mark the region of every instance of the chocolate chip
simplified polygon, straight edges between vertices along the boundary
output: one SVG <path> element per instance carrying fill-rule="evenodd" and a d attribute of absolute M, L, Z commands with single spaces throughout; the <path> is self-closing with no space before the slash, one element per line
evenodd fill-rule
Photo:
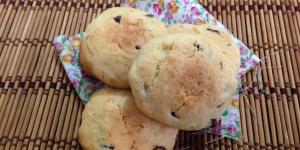
<path fill-rule="evenodd" d="M 231 46 L 230 42 L 228 45 L 227 43 L 227 46 Z"/>
<path fill-rule="evenodd" d="M 217 105 L 217 109 L 218 108 L 222 107 L 225 103 L 225 102 L 220 103 L 222 104 Z"/>
<path fill-rule="evenodd" d="M 144 88 L 146 92 L 147 91 L 149 87 L 147 84 L 144 84 Z"/>
<path fill-rule="evenodd" d="M 207 30 L 215 33 L 219 35 L 220 35 L 220 31 L 208 28 L 207 29 Z"/>
<path fill-rule="evenodd" d="M 197 51 L 201 51 L 199 50 L 203 51 L 204 50 L 200 45 L 200 44 L 195 43 L 194 46 L 195 46 Z"/>
<path fill-rule="evenodd" d="M 179 118 L 176 114 L 176 112 L 171 112 L 171 115 L 174 117 L 179 119 Z"/>
<path fill-rule="evenodd" d="M 153 18 L 154 16 L 155 15 L 149 14 L 147 14 L 146 17 Z"/>
<path fill-rule="evenodd" d="M 136 47 L 135 45 L 135 49 L 140 50 L 141 47 L 137 45 Z"/>
<path fill-rule="evenodd" d="M 218 124 L 218 120 L 216 119 L 211 119 L 212 125 L 212 127 L 216 127 Z"/>
<path fill-rule="evenodd" d="M 223 62 L 221 60 L 220 64 L 220 68 L 223 69 Z"/>
<path fill-rule="evenodd" d="M 110 145 L 106 145 L 102 144 L 101 147 L 112 150 L 114 150 L 114 146 Z"/>
<path fill-rule="evenodd" d="M 121 16 L 118 16 L 114 17 L 115 22 L 120 23 L 121 19 Z"/>
<path fill-rule="evenodd" d="M 152 149 L 154 150 L 165 150 L 167 149 L 163 146 L 157 146 Z"/>

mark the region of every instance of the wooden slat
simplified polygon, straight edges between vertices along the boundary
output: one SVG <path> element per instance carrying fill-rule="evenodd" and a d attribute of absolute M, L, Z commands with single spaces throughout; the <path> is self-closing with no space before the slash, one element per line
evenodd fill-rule
<path fill-rule="evenodd" d="M 81 149 L 78 140 L 78 130 L 81 120 L 81 114 L 84 107 L 70 84 L 62 66 L 55 52 L 55 48 L 51 43 L 55 36 L 63 34 L 72 35 L 82 32 L 92 20 L 106 9 L 120 5 L 121 0 L 23 0 L 0 0 L 0 114 L 0 149 Z M 262 59 L 261 66 L 262 72 L 252 71 L 244 77 L 243 84 L 254 90 L 245 92 L 240 98 L 240 109 L 242 137 L 237 141 L 224 139 L 216 135 L 204 132 L 200 134 L 193 132 L 180 132 L 176 143 L 175 150 L 184 148 L 193 150 L 204 149 L 214 149 L 218 150 L 229 149 L 300 149 L 300 107 L 299 103 L 300 89 L 300 9 L 299 0 L 199 0 L 199 3 L 209 10 L 215 17 L 231 30 L 233 34 L 246 44 Z M 260 79 L 262 79 L 264 89 L 259 89 Z"/>

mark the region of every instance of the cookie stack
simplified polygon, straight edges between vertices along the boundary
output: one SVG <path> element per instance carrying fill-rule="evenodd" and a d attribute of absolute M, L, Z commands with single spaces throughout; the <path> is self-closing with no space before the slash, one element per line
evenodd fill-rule
<path fill-rule="evenodd" d="M 198 26 L 183 24 L 174 25 L 167 28 L 150 14 L 130 8 L 112 8 L 105 11 L 88 26 L 86 32 L 86 38 L 81 44 L 81 49 L 79 53 L 79 59 L 84 71 L 91 76 L 106 83 L 106 87 L 95 92 L 92 96 L 84 110 L 82 117 L 82 122 L 79 132 L 79 141 L 84 149 L 91 149 L 138 150 L 171 150 L 174 146 L 178 129 L 185 130 L 199 130 L 211 126 L 211 120 L 219 118 L 231 102 L 231 98 L 237 87 L 236 73 L 240 65 L 239 52 L 233 41 L 233 37 L 228 33 L 209 25 Z"/>

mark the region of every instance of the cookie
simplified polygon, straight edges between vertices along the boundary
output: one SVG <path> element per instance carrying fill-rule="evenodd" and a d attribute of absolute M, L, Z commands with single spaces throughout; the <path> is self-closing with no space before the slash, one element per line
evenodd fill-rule
<path fill-rule="evenodd" d="M 213 42 L 207 39 L 205 35 L 186 33 L 180 33 L 176 34 L 171 34 L 164 37 L 154 39 L 145 44 L 141 51 L 133 63 L 129 72 L 129 81 L 135 101 L 139 109 L 148 116 L 167 125 L 184 130 L 199 130 L 211 126 L 211 119 L 215 119 L 220 118 L 222 114 L 231 102 L 231 98 L 237 88 L 237 84 L 236 73 L 222 52 L 220 47 Z"/>
<path fill-rule="evenodd" d="M 172 150 L 175 143 L 176 137 L 178 130 L 159 123 L 145 116 L 142 112 L 138 110 L 135 104 L 130 90 L 122 89 L 105 88 L 95 92 L 86 106 L 82 115 L 82 123 L 79 129 L 79 141 L 84 150 L 90 150 Z"/>
<path fill-rule="evenodd" d="M 236 44 L 234 43 L 234 39 L 232 35 L 230 33 L 226 32 L 219 28 L 212 25 L 206 24 L 199 25 L 185 24 L 176 24 L 169 26 L 167 29 L 169 34 L 176 33 L 189 33 L 200 34 L 204 36 L 212 41 L 220 47 L 222 52 L 226 57 L 227 59 L 231 61 L 232 68 L 236 70 L 237 72 L 240 67 L 240 51 Z"/>
<path fill-rule="evenodd" d="M 131 8 L 122 8 L 118 7 L 116 8 L 112 8 L 105 11 L 101 14 L 89 24 L 86 30 L 86 37 L 81 44 L 81 48 L 79 54 L 79 60 L 82 67 L 85 72 L 93 77 L 102 81 L 112 86 L 120 88 L 129 88 L 128 79 L 128 72 L 133 60 L 144 44 L 145 43 L 153 38 L 162 36 L 167 34 L 166 27 L 159 21 L 152 16 L 141 11 Z"/>

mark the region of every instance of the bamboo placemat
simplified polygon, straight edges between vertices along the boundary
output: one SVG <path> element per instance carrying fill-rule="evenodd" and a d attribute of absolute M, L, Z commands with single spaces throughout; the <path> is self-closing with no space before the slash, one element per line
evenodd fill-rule
<path fill-rule="evenodd" d="M 88 23 L 105 9 L 111 7 L 120 6 L 120 0 L 29 0 L 0 0 L 0 142 L 0 149 L 81 149 L 77 139 L 77 135 L 83 107 L 67 79 L 67 77 L 51 43 L 54 37 L 61 34 L 72 35 L 83 31 Z M 251 48 L 262 60 L 262 70 L 261 75 L 254 71 L 247 74 L 243 80 L 244 84 L 252 89 L 244 93 L 240 100 L 242 137 L 238 142 L 205 133 L 197 135 L 192 132 L 180 132 L 175 149 L 254 149 L 300 149 L 300 107 L 299 103 L 300 91 L 300 52 L 299 48 L 300 38 L 300 0 L 199 0 L 199 2 L 230 29 L 234 34 Z M 263 80 L 261 85 L 258 79 Z M 264 89 L 258 88 L 262 85 Z"/>

